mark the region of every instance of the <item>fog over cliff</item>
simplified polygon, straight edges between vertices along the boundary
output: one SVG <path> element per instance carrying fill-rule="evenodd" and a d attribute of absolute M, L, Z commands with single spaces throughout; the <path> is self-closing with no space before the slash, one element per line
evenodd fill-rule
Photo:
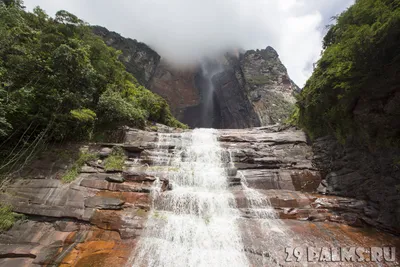
<path fill-rule="evenodd" d="M 314 0 L 185 0 L 117 0 L 113 1 L 99 0 L 93 1 L 71 0 L 67 1 L 59 0 L 25 0 L 25 4 L 29 10 L 38 5 L 53 16 L 57 10 L 64 9 L 73 13 L 91 24 L 96 24 L 104 26 L 123 35 L 146 43 L 152 47 L 164 58 L 179 64 L 189 64 L 205 56 L 212 56 L 228 49 L 233 49 L 237 48 L 250 49 L 264 48 L 269 45 L 277 50 L 292 79 L 301 87 L 310 75 L 312 71 L 312 64 L 318 60 L 321 50 L 321 41 L 326 31 L 325 25 L 331 23 L 330 18 L 346 9 L 355 0 L 332 0 L 328 1 Z"/>

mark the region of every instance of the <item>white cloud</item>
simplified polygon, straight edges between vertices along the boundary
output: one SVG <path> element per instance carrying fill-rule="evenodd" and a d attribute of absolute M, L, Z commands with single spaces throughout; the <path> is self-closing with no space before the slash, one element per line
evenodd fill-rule
<path fill-rule="evenodd" d="M 70 11 L 91 24 L 102 25 L 125 36 L 147 43 L 166 59 L 179 63 L 190 63 L 201 57 L 214 54 L 229 48 L 238 47 L 249 49 L 264 48 L 269 45 L 277 50 L 291 77 L 299 86 L 303 85 L 310 75 L 312 70 L 312 64 L 318 59 L 321 49 L 321 41 L 324 34 L 324 25 L 329 23 L 330 17 L 339 13 L 355 1 L 353 0 L 181 0 L 116 0 L 112 1 L 100 0 L 25 0 L 25 5 L 30 9 L 38 5 L 47 11 L 50 15 L 54 15 L 57 10 L 64 9 Z"/>

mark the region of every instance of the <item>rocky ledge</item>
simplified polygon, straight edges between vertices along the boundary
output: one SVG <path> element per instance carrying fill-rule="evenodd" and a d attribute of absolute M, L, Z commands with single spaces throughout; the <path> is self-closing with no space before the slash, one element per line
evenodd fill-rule
<path fill-rule="evenodd" d="M 0 234 L 0 266 L 109 266 L 124 266 L 143 230 L 151 204 L 150 189 L 155 180 L 162 182 L 162 191 L 171 189 L 168 182 L 168 173 L 175 171 L 163 163 L 162 156 L 155 150 L 160 133 L 131 129 L 127 129 L 124 143 L 93 144 L 86 148 L 90 153 L 98 155 L 96 159 L 87 161 L 74 181 L 65 184 L 60 178 L 68 165 L 59 152 L 55 158 L 54 152 L 46 151 L 7 186 L 1 192 L 1 202 L 11 204 L 15 212 L 25 214 L 26 218 L 17 222 L 9 231 Z M 239 130 L 219 130 L 218 138 L 225 153 L 230 186 L 242 215 L 239 222 L 248 258 L 254 266 L 265 266 L 268 262 L 283 266 L 297 266 L 285 260 L 285 247 L 373 247 L 394 246 L 400 249 L 398 236 L 376 229 L 379 225 L 375 223 L 376 206 L 363 199 L 330 196 L 318 194 L 323 178 L 312 162 L 314 155 L 304 133 L 295 129 L 275 126 Z M 266 228 L 254 214 L 254 206 L 245 195 L 251 189 L 269 202 L 279 218 L 272 218 Z M 122 148 L 126 156 L 123 169 L 106 168 L 105 163 L 115 147 Z M 286 240 L 277 234 L 278 229 L 285 229 Z M 175 132 L 175 130 L 159 127 L 159 131 Z M 397 261 L 386 266 L 399 266 Z M 174 144 L 167 145 L 171 152 Z M 77 150 L 77 146 L 70 146 L 71 150 Z"/>

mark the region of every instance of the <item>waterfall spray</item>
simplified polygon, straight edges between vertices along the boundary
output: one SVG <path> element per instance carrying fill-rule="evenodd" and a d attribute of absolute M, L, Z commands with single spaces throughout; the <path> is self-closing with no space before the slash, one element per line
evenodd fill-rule
<path fill-rule="evenodd" d="M 218 143 L 215 130 L 207 129 L 197 129 L 190 132 L 179 134 L 179 138 L 174 138 L 174 134 L 163 134 L 159 141 L 159 148 L 168 147 L 172 142 L 175 148 L 172 157 L 169 161 L 169 165 L 174 170 L 169 173 L 170 182 L 174 184 L 173 190 L 164 192 L 154 200 L 152 210 L 146 225 L 145 233 L 139 242 L 135 252 L 130 261 L 131 266 L 166 267 L 217 267 L 221 266 L 240 267 L 249 266 L 243 247 L 240 231 L 237 223 L 240 213 L 236 207 L 235 199 L 229 190 L 226 172 L 222 158 L 223 151 Z"/>

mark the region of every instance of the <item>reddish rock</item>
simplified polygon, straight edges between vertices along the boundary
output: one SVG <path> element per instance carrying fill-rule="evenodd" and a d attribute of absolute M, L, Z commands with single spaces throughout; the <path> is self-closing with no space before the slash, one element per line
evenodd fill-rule
<path fill-rule="evenodd" d="M 185 68 L 185 70 L 181 70 L 173 68 L 166 61 L 161 61 L 157 68 L 152 80 L 150 87 L 151 91 L 155 92 L 165 98 L 170 106 L 174 114 L 179 117 L 180 111 L 186 107 L 198 105 L 200 100 L 199 92 L 195 85 L 195 76 L 197 72 L 197 68 Z"/>

